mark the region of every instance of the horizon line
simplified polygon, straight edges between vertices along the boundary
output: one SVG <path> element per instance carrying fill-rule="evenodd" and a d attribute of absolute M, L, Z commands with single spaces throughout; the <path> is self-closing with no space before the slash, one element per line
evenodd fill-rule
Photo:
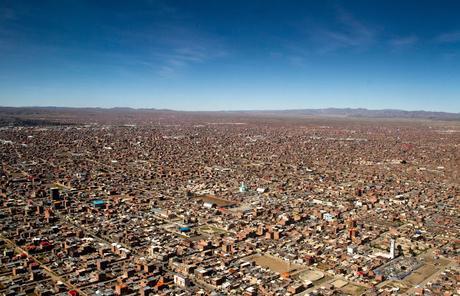
<path fill-rule="evenodd" d="M 166 108 L 148 107 L 139 107 L 117 106 L 110 107 L 92 106 L 67 106 L 39 105 L 17 106 L 0 105 L 0 108 L 18 108 L 16 109 L 25 108 L 52 108 L 59 109 L 57 108 L 67 109 L 94 109 L 111 110 L 116 109 L 145 110 L 167 111 L 174 112 L 281 112 L 298 111 L 309 110 L 313 111 L 330 110 L 351 110 L 358 111 L 356 110 L 369 111 L 388 111 L 411 112 L 440 113 L 460 115 L 460 112 L 453 112 L 429 110 L 420 109 L 414 110 L 403 109 L 393 108 L 385 108 L 375 109 L 360 107 L 333 107 L 311 108 L 305 107 L 299 108 L 277 109 L 230 109 L 200 110 L 187 110 Z"/>

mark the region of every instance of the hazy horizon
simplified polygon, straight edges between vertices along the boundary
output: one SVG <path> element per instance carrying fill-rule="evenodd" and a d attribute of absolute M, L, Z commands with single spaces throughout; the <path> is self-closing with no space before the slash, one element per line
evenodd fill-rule
<path fill-rule="evenodd" d="M 460 112 L 454 112 L 431 110 L 426 110 L 420 109 L 416 110 L 398 109 L 391 108 L 379 109 L 374 109 L 357 107 L 355 108 L 347 107 L 339 108 L 335 107 L 313 108 L 280 109 L 226 109 L 204 110 L 195 110 L 173 109 L 168 108 L 148 107 L 140 107 L 118 106 L 109 107 L 87 106 L 48 106 L 44 105 L 42 106 L 38 105 L 34 106 L 33 105 L 27 106 L 16 106 L 0 105 L 0 108 L 7 108 L 30 109 L 37 108 L 44 109 L 48 108 L 53 109 L 53 108 L 60 109 L 58 108 L 67 109 L 96 109 L 109 110 L 118 109 L 145 110 L 167 111 L 180 112 L 284 112 L 308 110 L 314 111 L 331 110 L 350 110 L 355 111 L 359 110 L 368 111 L 390 111 L 413 112 L 439 113 L 456 114 L 460 114 Z"/>

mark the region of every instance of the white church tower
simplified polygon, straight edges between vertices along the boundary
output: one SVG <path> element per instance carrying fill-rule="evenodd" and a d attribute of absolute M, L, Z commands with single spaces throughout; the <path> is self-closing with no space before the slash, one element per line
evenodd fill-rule
<path fill-rule="evenodd" d="M 396 255 L 395 250 L 395 239 L 391 239 L 390 244 L 390 253 L 389 255 L 391 259 L 394 259 Z"/>

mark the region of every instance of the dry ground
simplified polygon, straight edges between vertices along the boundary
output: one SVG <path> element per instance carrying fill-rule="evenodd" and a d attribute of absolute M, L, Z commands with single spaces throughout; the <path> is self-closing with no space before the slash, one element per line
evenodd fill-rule
<path fill-rule="evenodd" d="M 286 261 L 274 257 L 269 255 L 263 255 L 261 256 L 256 256 L 250 259 L 256 263 L 256 264 L 265 268 L 268 268 L 272 271 L 280 273 L 291 272 L 299 269 L 304 267 L 299 265 L 294 264 L 290 264 Z"/>
<path fill-rule="evenodd" d="M 196 198 L 203 200 L 203 202 L 208 202 L 216 204 L 218 207 L 234 205 L 235 203 L 231 201 L 215 197 L 216 196 L 210 195 L 205 195 L 201 196 L 197 196 Z"/>

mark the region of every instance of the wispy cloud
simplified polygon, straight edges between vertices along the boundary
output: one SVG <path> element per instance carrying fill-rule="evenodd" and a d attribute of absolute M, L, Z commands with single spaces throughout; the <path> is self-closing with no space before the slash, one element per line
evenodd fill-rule
<path fill-rule="evenodd" d="M 0 53 L 5 54 L 7 49 L 10 55 L 30 57 L 29 51 L 38 51 L 43 58 L 49 57 L 63 61 L 67 60 L 69 56 L 79 56 L 79 62 L 74 62 L 76 68 L 83 69 L 93 67 L 110 67 L 121 73 L 138 72 L 139 68 L 158 76 L 165 77 L 172 77 L 188 67 L 202 63 L 225 56 L 228 52 L 225 48 L 221 39 L 193 26 L 188 18 L 184 17 L 172 7 L 162 6 L 158 10 L 156 6 L 150 10 L 137 12 L 133 14 L 109 14 L 114 19 L 122 18 L 123 22 L 102 23 L 97 20 L 90 20 L 97 32 L 97 43 L 94 39 L 95 34 L 87 34 L 87 41 L 76 47 L 75 41 L 69 38 L 66 30 L 53 29 L 52 40 L 39 38 L 43 28 L 39 26 L 33 28 L 20 22 L 17 24 L 0 27 Z M 10 20 L 14 23 L 15 13 L 11 10 L 1 10 L 0 15 L 0 21 Z M 124 22 L 132 22 L 135 15 L 142 26 L 135 27 L 125 26 Z M 22 47 L 21 43 L 27 41 L 27 47 Z M 21 18 L 25 19 L 26 15 Z"/>
<path fill-rule="evenodd" d="M 319 53 L 325 53 L 332 52 L 336 50 L 346 48 L 358 50 L 362 50 L 365 49 L 374 43 L 376 36 L 376 31 L 370 26 L 363 23 L 342 7 L 338 7 L 336 15 L 338 24 L 340 25 L 340 29 L 321 28 L 313 32 L 312 39 L 319 44 Z"/>
<path fill-rule="evenodd" d="M 399 37 L 395 38 L 389 40 L 389 44 L 392 49 L 392 50 L 397 51 L 403 50 L 411 47 L 415 45 L 419 41 L 418 37 L 414 35 L 410 35 L 410 36 Z"/>
<path fill-rule="evenodd" d="M 440 34 L 435 38 L 436 41 L 440 43 L 455 43 L 460 42 L 460 31 L 451 31 L 453 32 L 448 32 Z"/>
<path fill-rule="evenodd" d="M 365 23 L 357 18 L 347 10 L 339 6 L 335 8 L 332 21 L 316 20 L 313 18 L 307 18 L 299 22 L 293 22 L 291 26 L 294 28 L 293 34 L 298 34 L 298 38 L 285 38 L 278 36 L 277 44 L 282 47 L 277 51 L 271 51 L 269 54 L 272 59 L 284 60 L 290 65 L 302 67 L 306 65 L 312 60 L 314 55 L 323 55 L 332 54 L 341 50 L 349 50 L 357 52 L 364 51 L 376 43 L 379 31 L 373 26 Z"/>
<path fill-rule="evenodd" d="M 122 28 L 111 28 L 111 31 L 116 31 L 117 38 L 116 39 L 122 48 L 132 48 L 132 44 L 144 43 L 138 51 L 135 47 L 132 51 L 132 54 L 145 61 L 145 65 L 148 65 L 151 70 L 163 77 L 172 77 L 188 67 L 206 62 L 226 56 L 228 52 L 227 48 L 221 38 L 210 33 L 199 29 L 192 25 L 185 19 L 178 17 L 175 21 L 158 22 L 141 31 L 137 30 L 133 31 Z"/>
<path fill-rule="evenodd" d="M 206 44 L 209 46 L 197 45 L 192 43 L 181 47 L 173 48 L 172 50 L 162 54 L 165 58 L 162 64 L 157 72 L 160 76 L 165 77 L 170 77 L 174 76 L 177 72 L 184 68 L 194 64 L 198 64 L 218 58 L 225 56 L 227 53 L 221 48 L 213 46 L 213 44 Z"/>

